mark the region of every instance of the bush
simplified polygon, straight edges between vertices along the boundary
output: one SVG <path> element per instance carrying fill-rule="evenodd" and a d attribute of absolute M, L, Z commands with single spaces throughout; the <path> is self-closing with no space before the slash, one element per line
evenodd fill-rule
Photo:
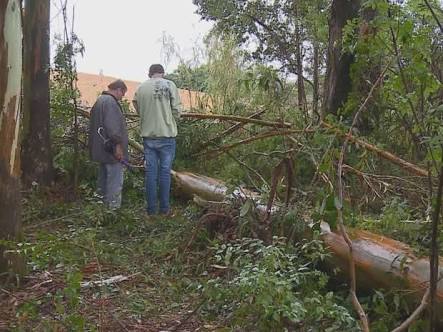
<path fill-rule="evenodd" d="M 219 245 L 215 250 L 215 263 L 223 264 L 227 272 L 224 278 L 218 277 L 210 280 L 204 287 L 204 294 L 207 300 L 205 307 L 205 313 L 224 316 L 231 327 L 244 330 L 265 331 L 274 331 L 294 328 L 309 327 L 309 331 L 357 331 L 358 327 L 355 320 L 345 307 L 339 304 L 333 293 L 325 290 L 328 279 L 327 275 L 314 267 L 324 257 L 320 242 L 316 240 L 299 244 L 295 248 L 287 246 L 281 238 L 274 238 L 273 245 L 265 245 L 261 240 L 245 238 L 232 243 Z"/>

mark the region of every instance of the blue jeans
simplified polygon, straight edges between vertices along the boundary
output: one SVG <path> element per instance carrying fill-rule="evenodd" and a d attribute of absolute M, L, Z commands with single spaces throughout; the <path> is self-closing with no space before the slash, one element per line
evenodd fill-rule
<path fill-rule="evenodd" d="M 170 207 L 169 198 L 170 200 L 171 173 L 172 163 L 175 157 L 176 143 L 175 138 L 159 138 L 155 139 L 147 138 L 143 138 L 145 163 L 145 186 L 147 198 L 147 211 L 149 215 L 157 214 L 158 210 L 158 200 L 159 202 L 159 212 L 162 214 L 168 214 Z M 157 187 L 159 190 L 159 196 L 157 196 Z"/>
<path fill-rule="evenodd" d="M 123 166 L 119 163 L 100 163 L 99 167 L 97 185 L 97 193 L 103 197 L 103 202 L 111 209 L 116 209 L 120 208 L 122 198 L 121 194 L 123 185 Z"/>

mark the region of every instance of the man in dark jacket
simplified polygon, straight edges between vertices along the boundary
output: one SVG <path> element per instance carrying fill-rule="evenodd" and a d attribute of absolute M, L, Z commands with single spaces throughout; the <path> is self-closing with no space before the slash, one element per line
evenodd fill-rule
<path fill-rule="evenodd" d="M 97 186 L 97 193 L 102 196 L 105 204 L 111 209 L 118 209 L 121 205 L 121 194 L 123 183 L 123 167 L 122 162 L 128 159 L 128 135 L 125 118 L 119 102 L 127 91 L 127 85 L 121 80 L 116 80 L 108 85 L 108 90 L 103 92 L 98 98 L 91 110 L 89 134 L 89 147 L 91 160 L 95 161 L 99 163 L 99 168 Z"/>

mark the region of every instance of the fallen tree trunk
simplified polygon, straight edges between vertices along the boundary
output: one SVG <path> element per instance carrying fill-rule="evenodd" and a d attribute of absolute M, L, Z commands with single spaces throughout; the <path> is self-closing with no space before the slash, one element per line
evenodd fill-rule
<path fill-rule="evenodd" d="M 367 231 L 352 229 L 347 229 L 352 240 L 357 277 L 359 287 L 373 288 L 400 289 L 405 291 L 405 295 L 419 302 L 428 287 L 430 276 L 429 259 L 425 257 L 420 258 L 415 256 L 412 249 L 407 244 L 379 235 Z M 172 175 L 179 190 L 190 195 L 196 195 L 210 201 L 221 201 L 227 199 L 228 188 L 222 181 L 188 172 L 173 172 Z M 340 267 L 343 272 L 347 272 L 349 266 L 348 261 L 349 247 L 341 235 L 330 230 L 328 224 L 322 222 L 322 239 L 332 255 L 328 261 L 329 266 Z M 443 280 L 440 280 L 437 287 L 437 301 L 440 309 L 443 310 Z M 443 276 L 443 258 L 440 257 L 439 275 Z"/>
<path fill-rule="evenodd" d="M 195 174 L 190 172 L 179 172 L 171 171 L 172 178 L 174 179 L 176 188 L 186 195 L 191 197 L 195 195 L 204 199 L 208 201 L 214 201 L 219 202 L 225 200 L 227 197 L 228 188 L 222 181 L 208 177 L 200 175 Z"/>
<path fill-rule="evenodd" d="M 410 296 L 419 301 L 428 288 L 430 276 L 429 257 L 418 258 L 413 254 L 413 250 L 406 244 L 399 241 L 363 230 L 352 229 L 348 229 L 348 231 L 353 243 L 354 257 L 360 287 L 368 286 L 389 289 L 401 289 L 405 291 L 405 295 Z M 340 234 L 330 231 L 329 226 L 322 224 L 322 238 L 332 254 L 329 263 L 336 267 L 340 267 L 342 271 L 347 271 L 348 267 L 347 259 L 349 248 Z M 443 310 L 443 279 L 438 282 L 437 296 L 439 304 Z M 439 272 L 443 277 L 443 258 L 440 256 L 440 267 Z"/>
<path fill-rule="evenodd" d="M 171 174 L 177 189 L 189 197 L 197 196 L 207 201 L 218 202 L 225 201 L 230 198 L 248 199 L 252 199 L 254 201 L 257 208 L 264 213 L 266 210 L 266 206 L 260 201 L 260 197 L 258 193 L 249 190 L 245 188 L 238 188 L 231 192 L 224 182 L 219 180 L 201 175 L 199 175 L 189 172 L 177 172 L 171 169 Z"/>

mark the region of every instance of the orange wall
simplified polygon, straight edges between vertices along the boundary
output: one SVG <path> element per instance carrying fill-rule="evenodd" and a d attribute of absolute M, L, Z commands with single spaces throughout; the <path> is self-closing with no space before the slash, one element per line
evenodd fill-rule
<path fill-rule="evenodd" d="M 82 106 L 87 107 L 92 107 L 100 93 L 105 90 L 107 90 L 107 85 L 118 78 L 113 77 L 84 73 L 78 73 L 78 78 L 77 85 L 81 95 L 80 100 Z M 204 93 L 179 89 L 180 96 L 184 110 L 188 111 L 201 105 L 208 105 L 208 99 Z M 124 81 L 128 88 L 128 90 L 124 98 L 129 101 L 132 108 L 132 100 L 135 92 L 140 82 L 125 80 Z"/>

